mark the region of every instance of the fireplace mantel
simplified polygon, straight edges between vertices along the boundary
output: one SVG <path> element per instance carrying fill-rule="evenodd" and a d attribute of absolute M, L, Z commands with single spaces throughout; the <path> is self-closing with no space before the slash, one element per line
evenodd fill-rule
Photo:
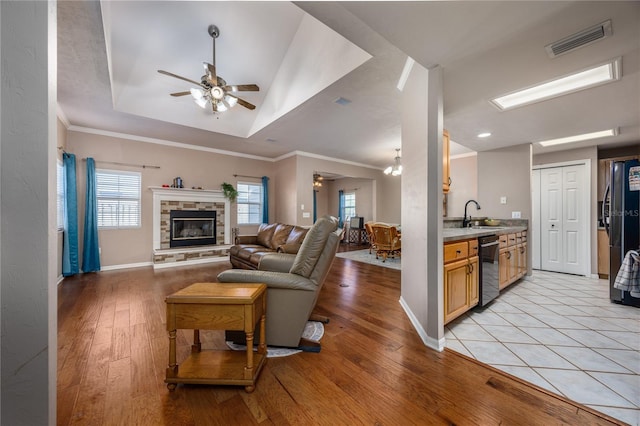
<path fill-rule="evenodd" d="M 224 244 L 228 246 L 231 242 L 231 222 L 230 213 L 231 211 L 229 199 L 225 198 L 221 190 L 200 190 L 181 188 L 172 188 L 153 186 L 149 187 L 153 194 L 153 249 L 158 251 L 161 247 L 161 201 L 201 202 L 224 203 Z"/>

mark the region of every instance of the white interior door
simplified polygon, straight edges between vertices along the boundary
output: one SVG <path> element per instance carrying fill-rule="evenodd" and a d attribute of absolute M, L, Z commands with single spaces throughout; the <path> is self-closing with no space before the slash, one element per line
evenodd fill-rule
<path fill-rule="evenodd" d="M 589 253 L 587 234 L 588 212 L 586 191 L 588 186 L 585 181 L 587 177 L 585 164 L 540 169 L 540 268 L 544 270 L 583 275 L 588 275 L 586 260 Z"/>
<path fill-rule="evenodd" d="M 541 236 L 541 268 L 550 271 L 563 272 L 562 249 L 562 209 L 563 205 L 562 198 L 562 168 L 541 169 L 541 186 L 540 193 L 541 221 L 540 226 Z"/>

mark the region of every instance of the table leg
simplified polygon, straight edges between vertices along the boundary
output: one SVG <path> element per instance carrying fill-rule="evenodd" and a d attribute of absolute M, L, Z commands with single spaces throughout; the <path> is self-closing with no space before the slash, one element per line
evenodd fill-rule
<path fill-rule="evenodd" d="M 176 377 L 178 372 L 178 367 L 176 361 L 176 330 L 169 330 L 169 364 L 166 370 L 166 377 L 171 378 Z M 176 383 L 170 383 L 166 385 L 171 392 L 176 388 Z"/>
<path fill-rule="evenodd" d="M 265 337 L 266 329 L 266 315 L 263 314 L 260 319 L 260 336 L 258 348 L 258 353 L 262 354 L 266 354 L 267 353 L 266 342 L 266 335 Z"/>
<path fill-rule="evenodd" d="M 191 353 L 201 352 L 201 348 L 200 333 L 198 329 L 194 329 L 194 337 L 193 339 L 194 343 L 191 348 Z"/>
<path fill-rule="evenodd" d="M 247 357 L 247 362 L 244 373 L 244 377 L 247 379 L 253 378 L 253 346 L 254 334 L 255 333 L 251 332 L 246 333 Z"/>

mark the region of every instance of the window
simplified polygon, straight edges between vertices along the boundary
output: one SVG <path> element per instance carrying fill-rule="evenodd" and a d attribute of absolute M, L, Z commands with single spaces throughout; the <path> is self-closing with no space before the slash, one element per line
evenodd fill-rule
<path fill-rule="evenodd" d="M 356 200 L 355 193 L 344 193 L 344 211 L 343 216 L 345 220 L 356 215 Z"/>
<path fill-rule="evenodd" d="M 64 228 L 64 211 L 66 202 L 65 191 L 65 178 L 64 167 L 61 161 L 57 161 L 57 230 L 61 232 Z"/>
<path fill-rule="evenodd" d="M 141 226 L 141 174 L 137 172 L 114 171 L 108 170 L 96 170 L 96 189 L 98 224 L 98 228 L 133 228 Z"/>
<path fill-rule="evenodd" d="M 256 224 L 262 223 L 262 184 L 254 183 L 245 183 L 239 182 L 237 186 L 238 194 L 237 199 L 237 221 L 239 225 Z"/>

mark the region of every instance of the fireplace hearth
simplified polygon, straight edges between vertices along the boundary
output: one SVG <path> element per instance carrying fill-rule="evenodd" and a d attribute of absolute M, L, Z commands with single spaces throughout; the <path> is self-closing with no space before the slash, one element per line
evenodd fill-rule
<path fill-rule="evenodd" d="M 170 238 L 169 242 L 171 248 L 178 247 L 186 247 L 216 244 L 216 211 L 182 210 L 170 210 Z"/>

